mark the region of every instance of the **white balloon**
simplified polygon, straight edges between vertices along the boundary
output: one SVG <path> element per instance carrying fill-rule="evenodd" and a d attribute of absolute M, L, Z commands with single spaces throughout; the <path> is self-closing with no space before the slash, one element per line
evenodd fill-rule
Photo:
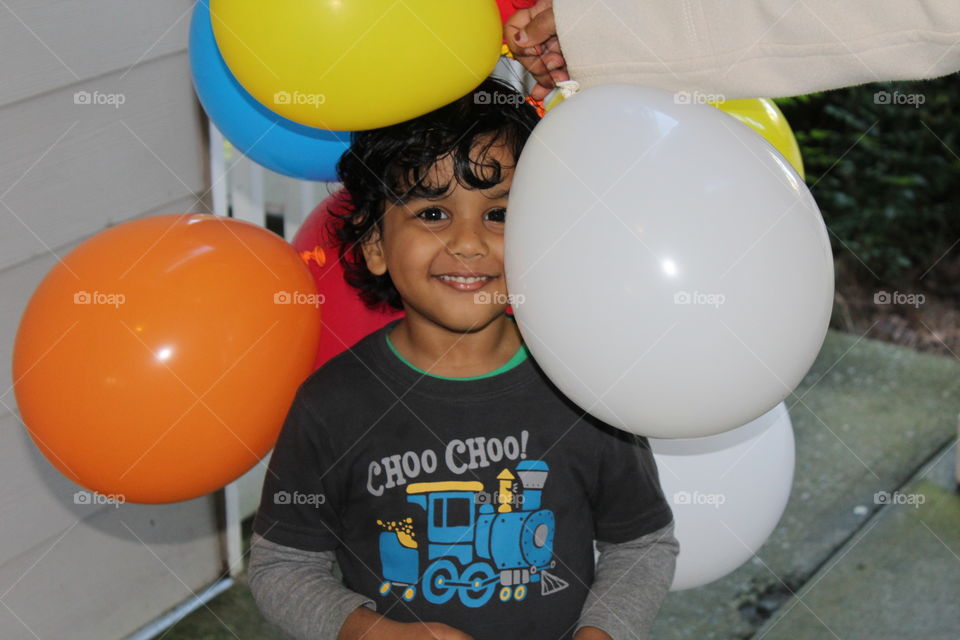
<path fill-rule="evenodd" d="M 675 531 L 680 547 L 672 590 L 681 590 L 709 583 L 733 571 L 747 561 L 768 538 L 781 518 L 790 494 L 795 464 L 795 449 L 792 425 L 785 405 L 781 403 L 771 411 L 744 426 L 718 435 L 688 440 L 649 440 L 656 460 L 662 488 L 674 514 Z"/>
<path fill-rule="evenodd" d="M 534 129 L 519 160 L 512 185 L 505 234 L 505 271 L 517 324 L 534 357 L 557 387 L 581 408 L 608 423 L 628 431 L 659 438 L 685 438 L 712 435 L 742 425 L 770 410 L 791 393 L 810 367 L 823 342 L 833 306 L 833 265 L 829 238 L 817 205 L 799 175 L 767 141 L 710 105 L 677 103 L 672 93 L 634 85 L 604 85 L 587 89 L 552 108 Z"/>
<path fill-rule="evenodd" d="M 725 576 L 749 560 L 770 536 L 784 512 L 791 491 L 795 462 L 795 449 L 792 425 L 785 405 L 781 403 L 768 413 L 742 427 L 709 437 L 680 440 L 649 440 L 657 465 L 661 486 L 673 512 L 676 537 L 680 547 L 671 590 L 680 590 L 701 586 Z"/>

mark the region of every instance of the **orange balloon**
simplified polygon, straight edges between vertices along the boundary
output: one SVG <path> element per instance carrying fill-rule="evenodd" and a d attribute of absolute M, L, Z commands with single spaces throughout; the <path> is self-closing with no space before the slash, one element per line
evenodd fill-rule
<path fill-rule="evenodd" d="M 274 444 L 298 386 L 311 373 L 320 331 L 319 302 L 310 272 L 295 250 L 276 234 L 250 223 L 204 214 L 170 214 L 139 219 L 114 226 L 86 240 L 51 269 L 32 296 L 19 325 L 13 356 L 15 392 L 21 415 L 31 437 L 49 461 L 71 480 L 93 491 L 130 502 L 161 503 L 192 499 L 223 487 L 257 463 Z"/>

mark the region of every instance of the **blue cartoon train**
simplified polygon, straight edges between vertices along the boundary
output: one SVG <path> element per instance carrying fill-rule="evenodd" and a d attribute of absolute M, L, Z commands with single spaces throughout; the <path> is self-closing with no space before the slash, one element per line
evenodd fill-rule
<path fill-rule="evenodd" d="M 438 604 L 447 603 L 455 594 L 467 607 L 480 607 L 487 603 L 497 590 L 500 602 L 525 599 L 530 583 L 540 583 L 542 596 L 567 588 L 568 583 L 547 571 L 556 565 L 553 555 L 555 520 L 552 510 L 541 508 L 541 495 L 549 470 L 545 461 L 529 460 L 516 464 L 516 476 L 506 468 L 498 475 L 499 489 L 492 499 L 479 481 L 447 481 L 414 483 L 407 486 L 408 501 L 424 509 L 427 517 L 425 569 L 420 573 L 420 547 L 410 518 L 397 522 L 377 522 L 387 530 L 381 532 L 379 543 L 383 581 L 379 593 L 386 596 L 394 586 L 399 587 L 403 600 L 415 599 L 418 583 L 427 602 Z M 513 483 L 519 477 L 522 494 L 514 495 Z"/>

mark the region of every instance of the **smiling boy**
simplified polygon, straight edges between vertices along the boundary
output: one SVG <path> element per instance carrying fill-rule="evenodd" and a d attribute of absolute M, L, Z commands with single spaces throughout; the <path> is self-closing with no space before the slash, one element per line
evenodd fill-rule
<path fill-rule="evenodd" d="M 273 454 L 254 526 L 249 574 L 251 589 L 263 614 L 296 638 L 328 639 L 559 640 L 646 638 L 672 579 L 678 547 L 647 439 L 614 429 L 579 409 L 553 386 L 530 355 L 508 307 L 503 261 L 504 222 L 514 166 L 538 116 L 510 87 L 488 79 L 469 95 L 422 117 L 378 130 L 356 132 L 338 170 L 353 202 L 336 227 L 345 277 L 369 307 L 385 304 L 405 311 L 405 316 L 372 333 L 316 371 L 300 386 Z M 507 100 L 490 100 L 490 92 L 505 92 Z M 602 554 L 595 568 L 593 540 Z M 332 575 L 335 560 L 344 579 Z"/>
<path fill-rule="evenodd" d="M 466 189 L 454 179 L 453 161 L 448 155 L 431 167 L 428 178 L 430 184 L 452 186 L 442 199 L 433 201 L 423 195 L 385 208 L 383 237 L 376 233 L 364 246 L 365 263 L 371 273 L 378 276 L 388 274 L 403 298 L 405 315 L 389 335 L 392 344 L 411 364 L 434 375 L 461 378 L 486 374 L 507 362 L 520 349 L 521 337 L 515 322 L 505 314 L 507 291 L 503 268 L 503 237 L 507 199 L 513 175 L 511 151 L 502 144 L 491 145 L 489 140 L 480 140 L 477 147 L 488 147 L 485 160 L 498 163 L 502 174 L 500 182 L 486 189 Z"/>

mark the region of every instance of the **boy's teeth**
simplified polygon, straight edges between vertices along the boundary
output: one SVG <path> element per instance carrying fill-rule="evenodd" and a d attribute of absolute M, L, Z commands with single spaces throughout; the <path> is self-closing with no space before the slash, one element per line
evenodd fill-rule
<path fill-rule="evenodd" d="M 441 279 L 453 281 L 461 283 L 471 283 L 476 282 L 482 280 L 488 279 L 490 277 L 472 277 L 452 276 L 442 275 L 438 277 L 442 278 Z"/>

